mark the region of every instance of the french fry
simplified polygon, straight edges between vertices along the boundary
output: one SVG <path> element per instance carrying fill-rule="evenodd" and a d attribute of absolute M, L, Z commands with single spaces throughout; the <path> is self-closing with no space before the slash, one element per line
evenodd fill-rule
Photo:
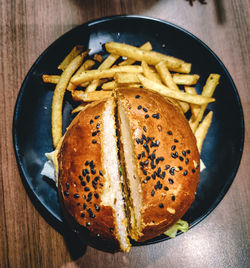
<path fill-rule="evenodd" d="M 142 75 L 138 73 L 138 77 L 143 86 L 144 87 L 150 90 L 155 91 L 159 93 L 164 96 L 182 101 L 189 103 L 199 104 L 200 105 L 210 103 L 210 102 L 214 102 L 216 100 L 213 98 L 207 97 L 199 95 L 194 95 L 190 94 L 180 91 L 175 91 L 170 89 L 162 84 L 157 83 L 148 79 Z"/>
<path fill-rule="evenodd" d="M 199 114 L 200 106 L 201 105 L 192 104 L 190 105 L 192 114 L 195 117 L 193 118 L 197 118 L 198 112 Z M 196 95 L 197 93 L 194 87 L 185 86 L 184 88 L 185 92 L 186 92 L 190 94 Z"/>
<path fill-rule="evenodd" d="M 173 82 L 174 80 L 175 84 L 182 85 L 193 85 L 197 84 L 198 79 L 199 81 L 200 76 L 196 74 L 173 74 Z"/>
<path fill-rule="evenodd" d="M 130 65 L 131 65 L 136 62 L 134 61 L 136 60 L 131 59 L 127 59 L 119 63 L 119 66 Z M 150 42 L 147 42 L 140 47 L 140 48 L 145 50 L 148 51 L 152 50 L 152 46 Z"/>
<path fill-rule="evenodd" d="M 109 81 L 111 82 L 107 82 L 102 85 L 102 90 L 103 90 L 107 91 L 112 90 L 117 87 L 117 83 L 114 81 Z"/>
<path fill-rule="evenodd" d="M 211 97 L 213 94 L 216 88 L 219 83 L 220 75 L 218 74 L 210 74 L 203 89 L 201 96 Z M 207 104 L 205 104 L 201 106 L 196 118 L 193 116 L 192 115 L 189 121 L 190 126 L 194 134 L 200 122 L 201 121 L 207 106 Z"/>
<path fill-rule="evenodd" d="M 82 91 L 80 91 L 76 90 L 72 92 L 72 98 L 76 101 L 78 101 L 89 102 L 102 100 L 108 98 L 112 96 L 112 91 L 98 91 L 90 92 L 86 93 Z"/>
<path fill-rule="evenodd" d="M 142 67 L 140 66 L 121 66 L 113 68 L 112 68 L 105 70 L 92 70 L 86 71 L 77 76 L 72 77 L 71 82 L 76 85 L 78 85 L 84 82 L 89 81 L 96 79 L 105 78 L 109 78 L 113 77 L 115 73 L 120 72 L 143 73 L 142 72 Z"/>
<path fill-rule="evenodd" d="M 198 127 L 195 133 L 195 136 L 197 141 L 197 145 L 199 152 L 201 152 L 202 146 L 205 138 L 207 134 L 207 133 L 212 121 L 213 112 L 211 111 L 210 111 L 203 120 Z"/>
<path fill-rule="evenodd" d="M 81 54 L 83 50 L 83 46 L 79 45 L 75 45 L 77 46 L 74 46 L 72 50 L 70 52 L 59 65 L 57 68 L 63 71 L 64 71 L 71 61 L 77 56 Z"/>
<path fill-rule="evenodd" d="M 169 70 L 174 71 L 179 71 L 185 73 L 189 73 L 191 69 L 191 64 L 187 63 L 184 62 L 184 61 L 171 56 L 168 56 L 164 54 L 158 52 L 152 51 L 146 51 L 140 48 L 133 46 L 125 44 L 113 42 L 107 42 L 105 45 L 106 50 L 110 53 L 116 54 L 125 57 L 133 59 L 137 61 L 141 61 L 145 60 L 149 65 L 155 65 L 161 61 L 163 60 L 166 61 L 167 66 Z"/>
<path fill-rule="evenodd" d="M 102 62 L 103 58 L 100 54 L 94 54 L 93 59 L 99 62 Z"/>
<path fill-rule="evenodd" d="M 165 62 L 164 61 L 160 61 L 155 67 L 160 76 L 161 79 L 164 84 L 171 89 L 176 91 L 180 91 L 179 87 L 176 84 L 173 80 L 172 76 L 169 71 L 167 67 Z M 189 104 L 184 102 L 180 102 L 180 105 L 184 113 L 186 113 L 189 109 Z"/>
<path fill-rule="evenodd" d="M 83 103 L 81 104 L 74 109 L 72 110 L 72 114 L 77 113 L 84 109 L 86 106 L 87 105 L 89 104 Z"/>
<path fill-rule="evenodd" d="M 77 69 L 82 63 L 85 57 L 84 53 L 82 53 L 72 60 L 68 66 L 66 68 L 61 75 L 59 80 L 54 91 L 54 93 L 52 103 L 52 118 L 51 122 L 52 126 L 52 133 L 53 143 L 54 147 L 56 147 L 62 136 L 62 110 L 63 100 L 66 89 L 71 77 Z"/>
<path fill-rule="evenodd" d="M 44 83 L 48 83 L 57 84 L 60 78 L 60 76 L 58 75 L 49 75 L 46 74 L 42 75 L 42 78 Z"/>
<path fill-rule="evenodd" d="M 115 78 L 116 83 L 121 84 L 134 83 L 138 83 L 140 82 L 136 74 L 134 73 L 119 73 L 119 72 L 114 75 L 114 80 Z"/>
<path fill-rule="evenodd" d="M 152 72 L 147 63 L 145 63 L 147 62 L 143 60 L 141 63 L 141 65 L 143 69 L 143 73 L 145 77 L 151 80 L 156 82 L 161 83 L 161 79 L 160 81 L 159 77 L 156 76 L 154 72 Z"/>

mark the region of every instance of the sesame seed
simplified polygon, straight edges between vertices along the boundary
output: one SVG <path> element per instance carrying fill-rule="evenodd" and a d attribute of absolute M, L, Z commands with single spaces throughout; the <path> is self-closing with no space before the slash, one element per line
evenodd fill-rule
<path fill-rule="evenodd" d="M 137 157 L 138 160 L 140 160 L 141 156 L 141 154 L 138 154 Z"/>
<path fill-rule="evenodd" d="M 156 172 L 155 172 L 150 176 L 154 179 L 156 179 Z"/>
<path fill-rule="evenodd" d="M 154 196 L 155 192 L 155 190 L 152 190 L 151 192 L 151 196 Z"/>
<path fill-rule="evenodd" d="M 143 133 L 142 135 L 142 140 L 143 138 L 146 142 L 146 137 Z"/>
<path fill-rule="evenodd" d="M 158 184 L 157 184 L 154 186 L 155 190 L 159 189 L 158 188 Z"/>
<path fill-rule="evenodd" d="M 96 174 L 96 171 L 94 169 L 91 169 L 91 174 L 94 174 L 92 175 Z"/>
<path fill-rule="evenodd" d="M 145 153 L 144 150 L 141 154 L 142 157 L 145 157 Z"/>
<path fill-rule="evenodd" d="M 164 208 L 164 206 L 161 202 L 159 205 L 160 208 Z"/>
<path fill-rule="evenodd" d="M 92 140 L 92 143 L 95 144 L 97 143 L 97 140 Z"/>
<path fill-rule="evenodd" d="M 66 187 L 67 191 L 69 188 L 69 184 L 70 183 L 66 182 Z"/>
<path fill-rule="evenodd" d="M 148 112 L 148 109 L 144 107 L 143 106 L 143 111 L 146 112 Z"/>
<path fill-rule="evenodd" d="M 72 196 L 76 199 L 79 198 L 79 194 L 75 194 Z"/>
<path fill-rule="evenodd" d="M 110 228 L 110 232 L 114 232 L 114 228 Z"/>
<path fill-rule="evenodd" d="M 83 213 L 81 213 L 81 217 L 84 218 L 85 216 L 85 214 Z"/>
<path fill-rule="evenodd" d="M 85 210 L 87 205 L 86 204 L 85 202 L 83 205 L 83 209 Z"/>
<path fill-rule="evenodd" d="M 146 175 L 147 175 L 147 171 L 145 170 L 143 170 L 143 174 Z"/>
<path fill-rule="evenodd" d="M 97 130 L 93 132 L 92 135 L 92 136 L 96 136 L 100 131 L 101 130 Z"/>
<path fill-rule="evenodd" d="M 94 122 L 91 118 L 90 123 L 90 124 L 94 124 L 92 123 Z"/>
<path fill-rule="evenodd" d="M 86 177 L 87 182 L 91 181 L 90 180 L 90 176 L 88 174 Z"/>
<path fill-rule="evenodd" d="M 172 184 L 175 182 L 170 178 L 168 178 L 169 183 Z"/>
<path fill-rule="evenodd" d="M 140 98 L 140 95 L 136 95 L 135 98 Z"/>
<path fill-rule="evenodd" d="M 147 181 L 151 179 L 150 175 L 149 177 L 148 175 L 146 178 Z"/>
<path fill-rule="evenodd" d="M 188 164 L 189 163 L 189 159 L 187 158 L 186 157 L 185 163 Z"/>
<path fill-rule="evenodd" d="M 163 169 L 168 170 L 170 167 L 170 165 L 165 165 L 165 168 Z"/>
<path fill-rule="evenodd" d="M 151 167 L 152 169 L 156 168 L 156 164 L 155 166 L 153 159 L 151 162 Z"/>
<path fill-rule="evenodd" d="M 100 128 L 100 124 L 98 123 L 97 122 L 96 128 L 99 129 Z"/>
<path fill-rule="evenodd" d="M 144 162 L 140 161 L 140 166 L 143 167 L 144 167 Z"/>
<path fill-rule="evenodd" d="M 88 197 L 86 201 L 89 202 L 91 201 L 92 197 L 92 195 L 89 196 L 88 194 Z"/>
<path fill-rule="evenodd" d="M 100 176 L 103 176 L 103 172 L 100 170 L 99 172 Z"/>
<path fill-rule="evenodd" d="M 170 175 L 174 175 L 175 168 L 173 167 L 172 168 L 171 167 L 169 171 Z"/>
<path fill-rule="evenodd" d="M 186 156 L 186 151 L 183 150 L 182 152 L 183 156 Z"/>
<path fill-rule="evenodd" d="M 136 139 L 137 144 L 140 144 L 140 140 L 141 139 L 137 138 Z"/>
<path fill-rule="evenodd" d="M 157 140 L 155 143 L 156 146 L 159 146 L 160 142 Z"/>
<path fill-rule="evenodd" d="M 176 196 L 172 195 L 172 201 L 175 201 L 175 197 Z"/>
<path fill-rule="evenodd" d="M 97 189 L 97 182 L 93 180 L 92 183 L 93 188 L 96 189 Z"/>
<path fill-rule="evenodd" d="M 188 171 L 186 169 L 183 174 L 185 177 L 188 173 Z"/>
<path fill-rule="evenodd" d="M 145 166 L 147 166 L 149 162 L 147 159 L 144 163 Z"/>
<path fill-rule="evenodd" d="M 136 108 L 139 110 L 143 107 L 140 105 Z"/>
<path fill-rule="evenodd" d="M 190 154 L 192 152 L 190 150 L 186 150 L 187 154 Z"/>
<path fill-rule="evenodd" d="M 179 156 L 180 161 L 183 161 L 185 159 L 181 156 Z"/>
<path fill-rule="evenodd" d="M 178 157 L 178 153 L 176 151 L 175 153 L 171 153 L 171 157 L 175 159 L 176 158 Z"/>
<path fill-rule="evenodd" d="M 168 191 L 169 189 L 166 185 L 164 188 L 165 191 Z"/>
<path fill-rule="evenodd" d="M 147 113 L 145 116 L 145 119 L 148 119 L 149 117 L 149 115 Z"/>
<path fill-rule="evenodd" d="M 173 134 L 172 131 L 168 131 L 167 133 L 168 135 L 172 135 Z"/>
<path fill-rule="evenodd" d="M 88 160 L 85 162 L 85 166 L 89 165 L 89 161 Z"/>
<path fill-rule="evenodd" d="M 94 205 L 97 212 L 99 212 L 100 211 L 100 207 L 96 204 Z"/>
<path fill-rule="evenodd" d="M 146 126 L 143 126 L 143 129 L 146 133 L 147 131 L 147 130 Z"/>
<path fill-rule="evenodd" d="M 180 171 L 183 169 L 180 165 L 179 167 L 178 167 Z"/>
<path fill-rule="evenodd" d="M 159 113 L 155 113 L 157 114 L 153 114 L 152 117 L 158 119 L 159 119 Z"/>
<path fill-rule="evenodd" d="M 173 151 L 176 149 L 176 145 L 173 145 L 171 148 L 172 152 Z"/>
<path fill-rule="evenodd" d="M 96 176 L 93 181 L 97 182 L 100 178 L 99 176 Z"/>
<path fill-rule="evenodd" d="M 163 171 L 160 177 L 163 179 L 165 178 L 166 174 L 166 173 L 167 172 Z"/>
<path fill-rule="evenodd" d="M 98 115 L 94 117 L 96 118 L 94 119 L 98 119 L 100 116 L 100 115 Z"/>
<path fill-rule="evenodd" d="M 195 173 L 195 169 L 192 169 L 192 173 Z"/>
<path fill-rule="evenodd" d="M 85 181 L 81 181 L 81 185 L 84 186 L 86 186 L 86 182 Z"/>
<path fill-rule="evenodd" d="M 91 218 L 95 218 L 95 215 L 92 211 L 90 207 L 87 211 L 88 211 L 89 215 Z"/>
<path fill-rule="evenodd" d="M 176 143 L 180 142 L 176 139 L 174 139 L 174 142 Z"/>
<path fill-rule="evenodd" d="M 89 187 L 85 187 L 84 190 L 86 191 L 90 191 L 90 188 Z"/>
<path fill-rule="evenodd" d="M 68 191 L 64 191 L 64 194 L 67 198 L 69 195 Z"/>
<path fill-rule="evenodd" d="M 147 180 L 145 180 L 141 181 L 145 184 L 147 183 Z"/>
<path fill-rule="evenodd" d="M 94 195 L 97 200 L 99 197 L 99 196 L 96 192 Z"/>

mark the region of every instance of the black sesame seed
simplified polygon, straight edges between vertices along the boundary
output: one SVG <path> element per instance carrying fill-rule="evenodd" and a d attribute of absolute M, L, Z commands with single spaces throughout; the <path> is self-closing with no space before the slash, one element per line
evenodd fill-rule
<path fill-rule="evenodd" d="M 143 107 L 140 105 L 136 108 L 139 110 Z"/>
<path fill-rule="evenodd" d="M 95 218 L 95 215 L 92 211 L 90 207 L 87 211 L 88 211 L 89 215 L 91 218 Z"/>
<path fill-rule="evenodd" d="M 90 189 L 89 187 L 85 187 L 84 189 L 86 192 L 91 190 Z"/>
<path fill-rule="evenodd" d="M 92 166 L 93 168 L 94 163 L 92 159 L 89 164 L 91 168 Z"/>
<path fill-rule="evenodd" d="M 164 157 L 159 157 L 160 161 L 164 161 Z"/>
<path fill-rule="evenodd" d="M 152 169 L 156 168 L 156 166 L 152 160 L 151 162 L 151 167 Z"/>
<path fill-rule="evenodd" d="M 188 173 L 188 171 L 186 169 L 183 174 L 185 177 Z"/>
<path fill-rule="evenodd" d="M 92 143 L 95 144 L 97 143 L 97 140 L 92 140 Z"/>
<path fill-rule="evenodd" d="M 141 181 L 145 184 L 147 183 L 147 180 L 145 180 Z"/>
<path fill-rule="evenodd" d="M 97 182 L 96 181 L 92 181 L 92 185 L 94 189 L 97 189 Z"/>
<path fill-rule="evenodd" d="M 147 131 L 147 130 L 146 126 L 143 126 L 143 129 L 146 133 Z"/>
<path fill-rule="evenodd" d="M 178 157 L 178 153 L 176 151 L 175 153 L 171 153 L 172 158 L 174 158 L 174 159 Z"/>
<path fill-rule="evenodd" d="M 146 112 L 148 112 L 148 109 L 144 107 L 143 106 L 143 111 Z"/>
<path fill-rule="evenodd" d="M 141 138 L 140 142 L 142 145 L 144 141 L 143 138 Z"/>
<path fill-rule="evenodd" d="M 155 172 L 150 176 L 154 179 L 156 179 L 156 172 Z"/>
<path fill-rule="evenodd" d="M 145 153 L 144 150 L 141 154 L 142 157 L 145 157 Z"/>
<path fill-rule="evenodd" d="M 66 187 L 67 191 L 69 188 L 69 184 L 70 183 L 66 182 Z"/>
<path fill-rule="evenodd" d="M 154 186 L 155 190 L 159 189 L 158 188 L 158 184 L 157 184 Z"/>
<path fill-rule="evenodd" d="M 96 182 L 101 178 L 98 176 L 96 176 L 94 179 L 95 183 Z"/>
<path fill-rule="evenodd" d="M 85 202 L 83 205 L 83 209 L 85 210 L 87 205 L 86 204 Z"/>
<path fill-rule="evenodd" d="M 145 116 L 145 119 L 148 119 L 149 117 L 149 115 L 147 113 Z"/>
<path fill-rule="evenodd" d="M 86 166 L 89 165 L 90 162 L 87 160 L 85 163 Z"/>
<path fill-rule="evenodd" d="M 159 114 L 157 113 L 155 114 L 153 114 L 152 117 L 158 119 L 159 119 Z"/>
<path fill-rule="evenodd" d="M 195 169 L 192 169 L 192 173 L 195 173 Z"/>
<path fill-rule="evenodd" d="M 147 175 L 147 171 L 145 170 L 143 170 L 143 174 L 146 175 Z"/>
<path fill-rule="evenodd" d="M 155 190 L 152 190 L 151 192 L 151 196 L 154 196 L 155 192 Z"/>
<path fill-rule="evenodd" d="M 94 124 L 92 123 L 94 122 L 91 118 L 90 123 L 90 124 Z"/>
<path fill-rule="evenodd" d="M 198 164 L 197 163 L 196 169 L 198 169 L 200 165 Z"/>
<path fill-rule="evenodd" d="M 137 157 L 138 160 L 140 160 L 141 156 L 141 154 L 138 154 Z"/>
<path fill-rule="evenodd" d="M 150 145 L 151 148 L 155 146 L 155 143 L 152 141 Z"/>
<path fill-rule="evenodd" d="M 176 149 L 176 145 L 173 145 L 171 148 L 172 152 L 173 151 Z"/>
<path fill-rule="evenodd" d="M 158 157 L 156 160 L 156 164 L 157 164 L 161 161 L 160 160 Z"/>
<path fill-rule="evenodd" d="M 163 180 L 164 179 L 166 175 L 166 172 L 164 170 L 160 176 Z"/>
<path fill-rule="evenodd" d="M 179 167 L 178 167 L 180 171 L 183 169 L 180 165 Z"/>
<path fill-rule="evenodd" d="M 86 182 L 85 181 L 81 181 L 81 185 L 84 186 L 86 186 Z"/>
<path fill-rule="evenodd" d="M 161 172 L 161 168 L 160 166 L 157 170 L 157 171 L 158 176 Z"/>
<path fill-rule="evenodd" d="M 147 166 L 149 162 L 147 159 L 144 163 L 145 166 Z"/>
<path fill-rule="evenodd" d="M 170 167 L 170 165 L 165 165 L 165 168 L 163 169 L 168 170 Z"/>
<path fill-rule="evenodd" d="M 137 144 L 140 144 L 140 140 L 141 139 L 137 138 L 136 139 Z"/>
<path fill-rule="evenodd" d="M 99 172 L 100 176 L 103 176 L 103 172 L 100 170 Z"/>
<path fill-rule="evenodd" d="M 183 156 L 186 156 L 186 151 L 183 150 L 182 152 Z"/>
<path fill-rule="evenodd" d="M 172 201 L 175 201 L 175 196 L 173 194 L 171 198 L 172 198 Z"/>
<path fill-rule="evenodd" d="M 168 191 L 169 189 L 166 185 L 164 188 L 165 191 Z"/>
<path fill-rule="evenodd" d="M 180 142 L 176 139 L 174 139 L 174 142 L 176 143 Z"/>
<path fill-rule="evenodd" d="M 92 175 L 96 174 L 96 171 L 94 169 L 91 169 L 91 174 L 94 174 Z"/>
<path fill-rule="evenodd" d="M 100 128 L 100 124 L 98 123 L 97 122 L 96 128 L 99 129 Z"/>
<path fill-rule="evenodd" d="M 170 175 L 174 175 L 175 167 L 172 167 L 172 169 L 171 167 L 169 171 Z"/>
<path fill-rule="evenodd" d="M 175 182 L 170 178 L 168 178 L 169 183 L 172 184 Z"/>
<path fill-rule="evenodd" d="M 79 194 L 75 194 L 72 196 L 76 199 L 79 198 Z"/>
<path fill-rule="evenodd" d="M 140 161 L 140 166 L 143 167 L 144 167 L 144 162 Z"/>
<path fill-rule="evenodd" d="M 159 146 L 160 142 L 157 140 L 155 143 L 156 146 Z"/>
<path fill-rule="evenodd" d="M 151 140 L 148 136 L 146 139 L 146 142 L 149 142 Z"/>
<path fill-rule="evenodd" d="M 85 214 L 83 213 L 81 213 L 81 217 L 84 218 L 85 216 Z"/>
<path fill-rule="evenodd" d="M 90 180 L 90 176 L 88 174 L 86 177 L 87 182 L 91 181 Z"/>
<path fill-rule="evenodd" d="M 189 163 L 189 159 L 187 158 L 186 157 L 185 163 L 188 164 Z"/>
<path fill-rule="evenodd" d="M 179 156 L 180 161 L 183 161 L 185 159 L 181 156 Z"/>
<path fill-rule="evenodd" d="M 187 154 L 190 154 L 191 151 L 190 150 L 186 150 Z"/>
<path fill-rule="evenodd" d="M 146 142 L 146 137 L 143 133 L 142 135 L 142 140 L 143 138 Z"/>
<path fill-rule="evenodd" d="M 91 191 L 88 195 L 88 197 L 86 201 L 89 202 L 90 202 L 92 198 L 92 195 Z"/>
<path fill-rule="evenodd" d="M 96 192 L 94 195 L 97 200 L 99 197 L 99 196 Z"/>
<path fill-rule="evenodd" d="M 161 202 L 159 205 L 160 208 L 164 208 L 164 206 Z"/>
<path fill-rule="evenodd" d="M 97 130 L 93 132 L 92 135 L 92 136 L 96 136 L 100 131 L 101 130 Z"/>
<path fill-rule="evenodd" d="M 69 195 L 68 191 L 64 191 L 64 194 L 67 198 Z"/>
<path fill-rule="evenodd" d="M 135 98 L 140 98 L 140 95 L 136 95 Z"/>
<path fill-rule="evenodd" d="M 101 116 L 98 115 L 94 117 L 96 118 L 94 119 L 97 119 Z"/>
<path fill-rule="evenodd" d="M 86 171 L 89 171 L 87 169 L 83 169 L 82 171 L 82 175 L 85 177 L 87 173 Z"/>
<path fill-rule="evenodd" d="M 172 131 L 168 131 L 167 133 L 168 135 L 172 135 L 173 134 Z"/>
<path fill-rule="evenodd" d="M 110 228 L 110 232 L 114 232 L 114 228 Z"/>
<path fill-rule="evenodd" d="M 100 207 L 96 204 L 94 205 L 97 212 L 99 212 L 100 211 Z"/>
<path fill-rule="evenodd" d="M 149 177 L 148 175 L 146 178 L 147 181 L 151 179 L 150 175 Z"/>

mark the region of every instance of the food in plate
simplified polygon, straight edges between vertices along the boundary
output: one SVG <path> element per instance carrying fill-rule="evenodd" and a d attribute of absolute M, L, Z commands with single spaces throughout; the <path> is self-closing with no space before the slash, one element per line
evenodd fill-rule
<path fill-rule="evenodd" d="M 139 48 L 129 45 L 112 42 L 108 42 L 105 46 L 110 55 L 102 61 L 97 69 L 90 70 L 93 66 L 93 59 L 88 58 L 83 62 L 89 51 L 84 51 L 80 45 L 62 61 L 63 69 L 61 76 L 43 75 L 44 82 L 57 84 L 53 102 L 61 105 L 52 105 L 52 129 L 55 151 L 46 155 L 56 166 L 55 174 L 58 180 L 58 192 L 60 202 L 65 218 L 82 237 L 86 237 L 107 249 L 129 251 L 131 244 L 130 239 L 141 242 L 151 239 L 163 233 L 172 237 L 178 228 L 183 231 L 187 231 L 187 224 L 180 220 L 193 202 L 200 173 L 200 151 L 212 120 L 212 111 L 201 122 L 208 103 L 215 101 L 212 95 L 219 81 L 219 75 L 215 74 L 210 75 L 201 95 L 197 94 L 194 88 L 189 86 L 197 83 L 200 75 L 190 74 L 191 63 L 153 51 L 149 41 Z M 63 137 L 61 128 L 62 118 L 53 116 L 62 112 L 62 97 L 67 88 L 70 92 L 72 97 L 79 104 L 72 113 L 80 113 L 74 118 Z M 183 114 L 189 111 L 191 106 L 191 114 L 189 122 Z M 68 60 L 72 53 L 76 53 L 72 60 Z"/>

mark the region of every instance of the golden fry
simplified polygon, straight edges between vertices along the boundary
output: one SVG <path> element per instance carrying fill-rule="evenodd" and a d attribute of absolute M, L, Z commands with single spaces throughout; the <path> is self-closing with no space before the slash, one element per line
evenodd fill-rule
<path fill-rule="evenodd" d="M 170 89 L 162 84 L 157 83 L 148 79 L 142 75 L 138 73 L 138 77 L 144 87 L 150 90 L 155 91 L 163 95 L 164 96 L 182 101 L 189 103 L 200 104 L 205 104 L 216 101 L 215 100 L 215 99 L 198 95 L 193 95 L 180 91 L 175 91 Z"/>
<path fill-rule="evenodd" d="M 77 113 L 84 109 L 86 106 L 87 105 L 89 104 L 83 103 L 78 106 L 73 110 L 72 109 L 72 114 Z"/>
<path fill-rule="evenodd" d="M 193 85 L 197 84 L 198 79 L 199 81 L 200 76 L 196 74 L 174 74 L 173 77 L 173 82 L 174 80 L 175 84 L 182 85 Z"/>
<path fill-rule="evenodd" d="M 142 71 L 142 70 L 141 66 L 121 66 L 113 68 L 112 68 L 105 70 L 94 70 L 86 71 L 77 76 L 72 77 L 71 82 L 75 84 L 76 85 L 78 85 L 86 81 L 90 81 L 96 79 L 105 78 L 109 78 L 113 77 L 115 73 L 120 72 L 124 72 L 141 73 Z"/>
<path fill-rule="evenodd" d="M 70 52 L 64 59 L 60 64 L 57 68 L 61 70 L 64 71 L 71 61 L 77 56 L 81 54 L 83 50 L 83 46 L 79 45 L 75 45 L 77 46 L 74 46 L 72 50 Z"/>
<path fill-rule="evenodd" d="M 77 69 L 82 63 L 85 56 L 83 52 L 71 61 L 71 62 L 66 68 L 61 75 L 59 80 L 54 91 L 53 99 L 52 104 L 52 122 L 51 120 L 52 128 L 52 133 L 53 143 L 54 147 L 56 147 L 62 136 L 62 110 L 63 100 L 66 89 L 71 77 Z"/>
<path fill-rule="evenodd" d="M 152 51 L 146 51 L 140 48 L 125 44 L 113 42 L 107 42 L 105 45 L 106 50 L 110 53 L 116 54 L 125 57 L 133 59 L 137 61 L 141 61 L 145 60 L 149 65 L 155 65 L 161 61 L 163 60 L 166 61 L 167 67 L 172 71 L 178 71 L 186 73 L 189 73 L 191 69 L 191 64 L 187 63 L 184 62 L 184 61 L 171 56 L 168 56 L 164 54 L 158 52 Z"/>
<path fill-rule="evenodd" d="M 108 90 L 106 91 L 112 90 L 117 87 L 117 83 L 114 81 L 109 81 L 111 82 L 107 82 L 102 85 L 102 90 L 106 90 L 104 91 Z"/>
<path fill-rule="evenodd" d="M 202 146 L 202 145 L 207 134 L 207 133 L 212 121 L 213 112 L 211 111 L 210 111 L 200 124 L 196 131 L 195 132 L 195 136 L 197 141 L 197 145 L 199 152 L 201 152 Z"/>
<path fill-rule="evenodd" d="M 86 93 L 82 91 L 81 91 L 76 90 L 72 92 L 72 96 L 75 101 L 78 101 L 89 102 L 102 100 L 108 98 L 112 96 L 112 91 L 97 91 Z"/>
<path fill-rule="evenodd" d="M 219 83 L 220 75 L 218 74 L 210 74 L 208 78 L 204 87 L 203 86 L 202 96 L 211 97 L 213 94 L 216 88 Z M 193 116 L 192 115 L 189 121 L 190 126 L 194 134 L 200 122 L 201 121 L 207 106 L 207 104 L 205 104 L 201 106 L 196 118 Z"/>
<path fill-rule="evenodd" d="M 179 87 L 176 84 L 173 80 L 172 76 L 169 71 L 167 67 L 165 62 L 164 61 L 160 61 L 155 67 L 160 76 L 161 79 L 166 86 L 171 89 L 176 91 L 180 91 Z M 189 104 L 184 102 L 180 102 L 180 105 L 184 113 L 186 113 L 189 109 Z"/>
<path fill-rule="evenodd" d="M 156 76 L 154 72 L 152 72 L 147 63 L 145 62 L 147 61 L 143 61 L 142 60 L 141 65 L 143 69 L 143 73 L 145 77 L 149 79 L 158 83 L 161 83 L 161 80 Z"/>
<path fill-rule="evenodd" d="M 43 76 L 42 74 L 42 78 L 44 83 L 48 83 L 57 84 L 60 78 L 60 76 L 58 75 L 48 75 L 44 74 Z"/>
<path fill-rule="evenodd" d="M 129 59 L 131 58 L 127 59 L 123 61 L 120 63 L 119 62 L 119 66 L 130 65 L 131 65 L 136 62 L 134 59 Z M 150 42 L 147 42 L 143 44 L 140 48 L 145 50 L 148 51 L 152 50 L 152 46 Z"/>
<path fill-rule="evenodd" d="M 135 83 L 139 83 L 140 82 L 136 74 L 134 73 L 119 73 L 119 72 L 114 75 L 114 77 L 115 81 L 119 84 Z"/>
<path fill-rule="evenodd" d="M 94 54 L 93 59 L 99 62 L 102 62 L 103 58 L 100 54 Z"/>

